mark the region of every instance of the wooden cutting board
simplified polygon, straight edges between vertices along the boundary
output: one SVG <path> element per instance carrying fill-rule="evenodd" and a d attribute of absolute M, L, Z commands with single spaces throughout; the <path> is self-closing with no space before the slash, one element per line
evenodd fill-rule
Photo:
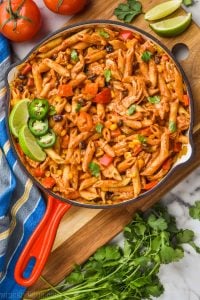
<path fill-rule="evenodd" d="M 181 35 L 175 38 L 159 38 L 171 51 L 176 44 L 185 44 L 189 50 L 189 55 L 186 60 L 182 61 L 181 63 L 189 79 L 191 85 L 195 104 L 194 141 L 196 150 L 194 157 L 183 169 L 176 172 L 173 177 L 161 189 L 145 199 L 134 204 L 113 209 L 101 210 L 90 209 L 74 207 L 64 216 L 59 227 L 52 252 L 44 269 L 42 275 L 47 281 L 54 285 L 61 281 L 72 269 L 75 264 L 80 264 L 87 260 L 89 256 L 95 252 L 97 248 L 105 244 L 121 231 L 126 224 L 130 222 L 135 211 L 139 209 L 144 211 L 155 203 L 167 192 L 183 179 L 200 164 L 200 95 L 199 91 L 200 87 L 200 28 L 193 22 L 189 29 Z M 91 0 L 90 4 L 85 11 L 70 20 L 71 23 L 92 19 L 116 19 L 113 15 L 114 8 L 123 1 L 113 0 Z M 149 27 L 148 22 L 144 20 L 144 16 L 140 15 L 133 24 L 156 36 Z M 32 293 L 41 290 L 46 286 L 40 278 L 37 283 L 29 289 L 25 297 L 32 299 L 34 298 Z M 157 0 L 146 0 L 142 2 L 144 12 L 161 1 Z M 184 10 L 180 9 L 174 15 L 185 14 Z"/>

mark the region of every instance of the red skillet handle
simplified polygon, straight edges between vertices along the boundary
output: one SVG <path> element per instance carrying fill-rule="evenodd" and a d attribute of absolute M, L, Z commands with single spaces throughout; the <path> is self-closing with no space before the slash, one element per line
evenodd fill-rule
<path fill-rule="evenodd" d="M 56 234 L 58 226 L 62 217 L 65 213 L 72 205 L 67 204 L 56 199 L 49 195 L 48 200 L 47 209 L 45 214 L 42 220 L 39 224 L 26 245 L 19 258 L 15 268 L 14 274 L 16 282 L 21 285 L 27 287 L 33 285 L 40 275 L 44 267 L 51 250 Z M 29 262 L 33 258 L 35 259 L 35 263 L 31 273 L 28 277 L 23 275 Z"/>

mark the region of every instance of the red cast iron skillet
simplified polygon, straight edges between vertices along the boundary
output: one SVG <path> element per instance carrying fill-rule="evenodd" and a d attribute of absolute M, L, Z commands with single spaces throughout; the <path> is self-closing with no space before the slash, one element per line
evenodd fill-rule
<path fill-rule="evenodd" d="M 48 36 L 43 40 L 19 63 L 11 66 L 7 73 L 8 100 L 7 111 L 7 128 L 10 142 L 13 150 L 23 170 L 40 189 L 48 196 L 47 201 L 47 207 L 45 215 L 32 235 L 21 254 L 15 268 L 15 280 L 21 285 L 27 287 L 33 285 L 40 275 L 43 269 L 51 250 L 59 223 L 65 212 L 73 205 L 96 209 L 102 208 L 106 209 L 129 204 L 139 201 L 145 197 L 160 189 L 161 186 L 165 184 L 166 181 L 172 179 L 172 175 L 175 170 L 180 168 L 190 160 L 193 154 L 192 130 L 193 124 L 193 103 L 191 89 L 186 76 L 182 68 L 173 55 L 162 43 L 148 33 L 138 28 L 131 25 L 126 25 L 117 21 L 103 20 L 94 20 L 70 25 L 59 30 Z M 9 84 L 15 77 L 17 73 L 17 66 L 26 60 L 40 46 L 56 36 L 56 37 L 63 33 L 77 31 L 85 27 L 97 25 L 104 25 L 110 25 L 122 29 L 131 30 L 138 33 L 157 44 L 171 57 L 182 75 L 190 98 L 190 116 L 191 116 L 189 129 L 187 133 L 189 140 L 187 154 L 182 156 L 163 179 L 152 189 L 143 193 L 136 198 L 130 199 L 123 202 L 111 205 L 100 205 L 96 204 L 80 203 L 74 200 L 67 199 L 62 197 L 43 187 L 27 170 L 21 161 L 15 148 L 12 135 L 11 135 L 8 122 L 10 111 L 10 97 Z M 28 277 L 23 275 L 26 268 L 31 259 L 35 258 L 35 263 L 31 273 Z"/>

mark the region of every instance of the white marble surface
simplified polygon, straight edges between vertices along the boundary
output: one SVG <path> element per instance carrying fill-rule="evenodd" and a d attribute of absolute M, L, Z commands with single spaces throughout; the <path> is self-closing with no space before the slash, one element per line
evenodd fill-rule
<path fill-rule="evenodd" d="M 198 254 L 189 246 L 185 248 L 186 252 L 184 258 L 179 262 L 167 265 L 163 265 L 160 270 L 159 277 L 164 286 L 165 291 L 161 297 L 155 299 L 164 300 L 200 300 L 200 254 Z M 171 214 L 175 216 L 179 227 L 191 229 L 195 232 L 197 245 L 200 246 L 200 221 L 198 221 L 191 219 L 188 213 L 188 204 L 193 204 L 195 201 L 200 200 L 200 167 L 166 195 L 162 200 L 167 206 Z M 41 32 L 37 35 L 33 41 L 18 44 L 14 43 L 12 45 L 15 53 L 21 60 L 37 42 L 48 33 L 57 29 L 67 22 L 69 17 L 56 15 L 49 11 L 45 8 L 42 0 L 38 0 L 37 3 L 40 6 L 43 17 L 43 24 Z M 195 5 L 190 9 L 193 13 L 196 21 L 200 22 L 200 1 L 195 1 Z M 120 234 L 116 240 L 120 243 L 123 242 Z"/>

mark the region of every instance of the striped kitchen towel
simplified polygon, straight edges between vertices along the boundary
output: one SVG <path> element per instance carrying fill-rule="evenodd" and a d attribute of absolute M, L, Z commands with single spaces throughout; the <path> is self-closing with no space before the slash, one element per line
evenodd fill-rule
<path fill-rule="evenodd" d="M 41 219 L 45 211 L 45 203 L 40 193 L 23 171 L 18 163 L 14 154 L 11 149 L 6 130 L 5 117 L 6 94 L 5 81 L 5 73 L 10 63 L 10 54 L 8 42 L 1 34 L 0 36 L 0 120 L 0 299 L 22 299 L 25 289 L 25 288 L 16 283 L 14 277 L 14 268 L 20 254 L 32 233 Z"/>

